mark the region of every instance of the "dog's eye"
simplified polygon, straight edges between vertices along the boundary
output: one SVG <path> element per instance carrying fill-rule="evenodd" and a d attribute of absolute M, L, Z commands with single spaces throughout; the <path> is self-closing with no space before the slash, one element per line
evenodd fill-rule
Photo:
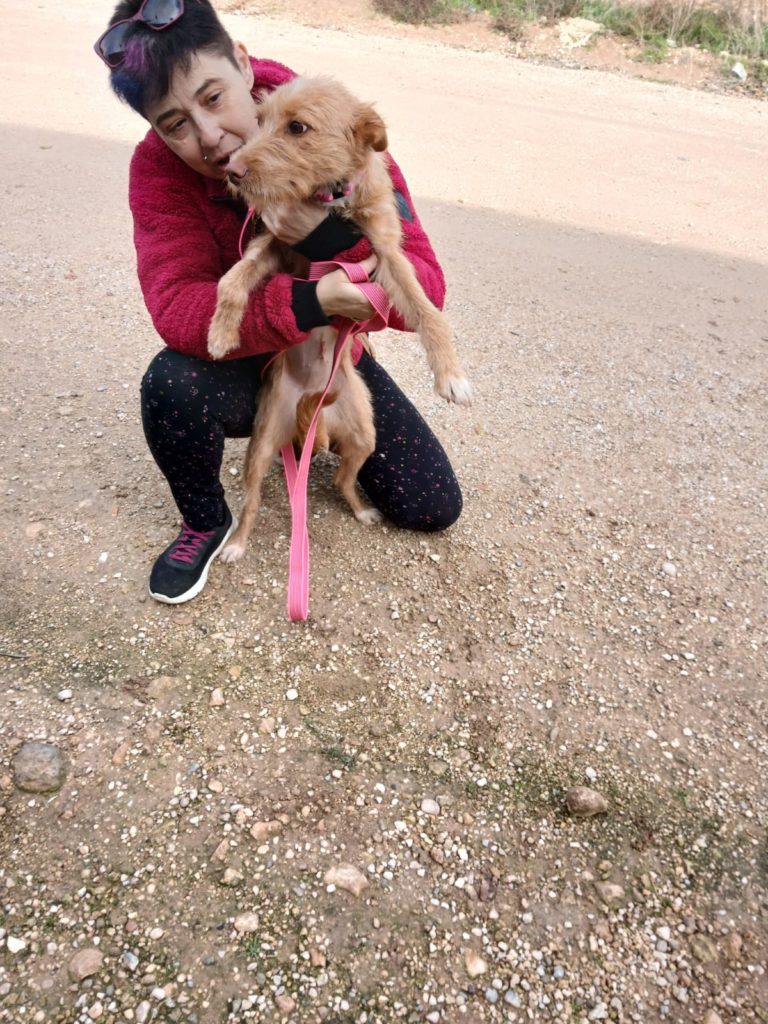
<path fill-rule="evenodd" d="M 295 120 L 289 123 L 288 128 L 289 132 L 294 135 L 300 135 L 306 133 L 309 129 L 309 125 Z"/>

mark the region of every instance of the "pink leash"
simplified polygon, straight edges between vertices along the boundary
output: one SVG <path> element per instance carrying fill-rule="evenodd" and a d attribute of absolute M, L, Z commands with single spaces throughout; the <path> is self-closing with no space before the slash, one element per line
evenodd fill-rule
<path fill-rule="evenodd" d="M 341 318 L 334 318 L 334 324 L 338 329 L 331 372 L 326 386 L 309 426 L 297 467 L 293 444 L 288 444 L 281 449 L 292 516 L 292 528 L 289 561 L 289 574 L 287 604 L 288 615 L 292 621 L 306 620 L 309 613 L 309 569 L 310 561 L 307 519 L 307 483 L 317 424 L 325 399 L 330 390 L 350 335 L 359 332 L 377 331 L 387 326 L 390 303 L 382 288 L 369 280 L 367 274 L 360 264 L 329 261 L 310 264 L 309 280 L 316 281 L 326 274 L 340 268 L 368 299 L 376 313 L 366 323 L 357 323 Z"/>

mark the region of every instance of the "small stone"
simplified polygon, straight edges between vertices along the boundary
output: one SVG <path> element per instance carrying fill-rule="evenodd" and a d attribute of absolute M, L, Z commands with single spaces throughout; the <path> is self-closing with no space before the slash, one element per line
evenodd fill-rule
<path fill-rule="evenodd" d="M 368 886 L 368 880 L 362 872 L 351 864 L 340 864 L 328 870 L 324 876 L 325 885 L 333 885 L 340 889 L 347 890 L 358 898 Z"/>
<path fill-rule="evenodd" d="M 264 717 L 259 723 L 258 730 L 259 734 L 263 735 L 272 734 L 275 730 L 276 721 L 274 717 Z"/>
<path fill-rule="evenodd" d="M 217 845 L 211 856 L 212 861 L 224 862 L 225 861 L 229 851 L 229 840 L 225 838 Z"/>
<path fill-rule="evenodd" d="M 299 694 L 297 688 L 289 688 L 285 694 L 286 699 L 290 701 L 294 701 L 298 699 Z"/>
<path fill-rule="evenodd" d="M 38 742 L 24 743 L 15 756 L 12 763 L 16 786 L 23 791 L 37 793 L 54 792 L 61 788 L 65 778 L 65 762 L 62 752 L 56 747 L 50 744 Z"/>
<path fill-rule="evenodd" d="M 464 956 L 464 961 L 466 970 L 470 977 L 474 978 L 480 976 L 486 972 L 488 968 L 486 961 L 472 950 L 466 950 Z"/>
<path fill-rule="evenodd" d="M 223 691 L 221 688 L 215 688 L 211 693 L 209 700 L 209 706 L 214 707 L 218 707 L 222 706 L 226 703 Z"/>
<path fill-rule="evenodd" d="M 155 927 L 149 931 L 149 938 L 154 941 L 158 940 L 163 937 L 164 933 L 163 929 L 159 927 Z"/>
<path fill-rule="evenodd" d="M 168 996 L 165 988 L 161 986 L 155 986 L 150 993 L 152 998 L 159 1002 L 164 1000 Z"/>
<path fill-rule="evenodd" d="M 286 994 L 279 994 L 275 996 L 275 1004 L 282 1015 L 288 1015 L 294 1011 L 296 1004 L 292 998 Z"/>
<path fill-rule="evenodd" d="M 494 1004 L 498 1001 L 498 992 L 494 987 L 490 987 L 485 990 L 485 998 L 489 1003 Z"/>
<path fill-rule="evenodd" d="M 134 1017 L 137 1024 L 146 1024 L 151 1010 L 151 1004 L 147 1001 L 143 1001 L 138 1004 L 134 1011 Z"/>
<path fill-rule="evenodd" d="M 279 833 L 282 829 L 282 823 L 277 820 L 271 820 L 269 821 L 255 822 L 250 831 L 251 836 L 258 842 L 263 842 L 273 835 Z"/>
<path fill-rule="evenodd" d="M 243 880 L 243 874 L 238 870 L 231 868 L 226 868 L 223 874 L 221 882 L 224 886 L 231 887 L 237 887 Z"/>
<path fill-rule="evenodd" d="M 73 695 L 73 691 L 69 688 L 65 688 L 57 692 L 57 699 L 62 702 L 64 702 L 72 699 Z"/>
<path fill-rule="evenodd" d="M 588 1020 L 590 1021 L 603 1020 L 608 1018 L 609 1014 L 609 1010 L 605 1003 L 598 1003 L 588 1014 Z"/>
<path fill-rule="evenodd" d="M 595 790 L 585 787 L 572 787 L 567 790 L 565 797 L 567 807 L 572 816 L 583 818 L 591 817 L 608 811 L 608 802 L 602 794 Z"/>
<path fill-rule="evenodd" d="M 625 899 L 625 892 L 623 888 L 617 884 L 605 882 L 596 882 L 595 887 L 602 901 L 610 906 L 619 903 Z"/>
<path fill-rule="evenodd" d="M 6 942 L 7 949 L 13 954 L 17 954 L 26 949 L 27 943 L 23 940 L 12 936 L 8 936 Z"/>
<path fill-rule="evenodd" d="M 723 1024 L 722 1018 L 719 1015 L 714 1009 L 709 1009 L 705 1014 L 703 1019 L 702 1024 Z"/>
<path fill-rule="evenodd" d="M 68 964 L 68 972 L 70 977 L 73 981 L 78 982 L 98 973 L 101 968 L 103 961 L 103 955 L 101 951 L 95 948 L 88 948 L 79 951 L 71 958 Z"/>
<path fill-rule="evenodd" d="M 421 810 L 426 814 L 433 816 L 438 816 L 440 813 L 440 805 L 434 799 L 424 798 L 421 803 Z"/>
<path fill-rule="evenodd" d="M 323 968 L 327 963 L 325 954 L 321 951 L 315 948 L 310 948 L 309 953 L 311 966 Z"/>
<path fill-rule="evenodd" d="M 730 932 L 727 936 L 724 943 L 724 950 L 726 958 L 731 961 L 735 961 L 739 959 L 742 951 L 743 943 L 741 935 L 736 932 Z"/>
<path fill-rule="evenodd" d="M 718 959 L 718 952 L 714 943 L 707 936 L 700 934 L 696 934 L 691 937 L 690 943 L 691 951 L 694 957 L 703 963 L 708 963 Z"/>
<path fill-rule="evenodd" d="M 745 68 L 743 63 L 739 61 L 734 64 L 731 69 L 732 74 L 741 81 L 746 81 L 748 74 L 747 70 Z"/>
<path fill-rule="evenodd" d="M 98 1020 L 102 1017 L 104 1010 L 103 1004 L 98 1001 L 89 1008 L 88 1012 L 88 1016 L 93 1020 Z"/>
<path fill-rule="evenodd" d="M 132 973 L 135 972 L 139 965 L 139 958 L 132 951 L 126 951 L 122 954 L 120 962 L 122 966 Z"/>
<path fill-rule="evenodd" d="M 521 1006 L 521 1001 L 519 996 L 515 991 L 510 990 L 505 993 L 504 1000 L 505 1003 L 513 1007 L 518 1008 Z"/>
<path fill-rule="evenodd" d="M 675 577 L 677 574 L 677 568 L 675 564 L 671 561 L 667 561 L 663 563 L 662 568 L 663 573 L 671 577 Z"/>
<path fill-rule="evenodd" d="M 242 934 L 249 934 L 258 931 L 259 927 L 259 918 L 257 913 L 253 912 L 243 912 L 235 918 L 234 925 L 235 930 Z"/>
<path fill-rule="evenodd" d="M 429 764 L 429 769 L 432 774 L 439 778 L 441 778 L 446 775 L 449 770 L 449 765 L 444 761 L 440 759 L 432 759 Z"/>
<path fill-rule="evenodd" d="M 210 792 L 217 794 L 222 792 L 224 788 L 223 784 L 221 781 L 214 779 L 210 779 L 207 783 L 207 787 Z"/>

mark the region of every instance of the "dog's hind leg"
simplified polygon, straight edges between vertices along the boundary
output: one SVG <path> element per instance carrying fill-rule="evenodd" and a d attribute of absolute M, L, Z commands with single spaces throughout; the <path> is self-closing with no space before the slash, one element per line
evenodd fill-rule
<path fill-rule="evenodd" d="M 350 506 L 356 518 L 365 525 L 372 525 L 381 521 L 383 517 L 380 512 L 363 501 L 356 486 L 357 479 L 360 469 L 375 449 L 376 439 L 370 395 L 364 382 L 352 366 L 347 352 L 341 370 L 345 378 L 336 403 L 327 410 L 332 447 L 340 454 L 341 462 L 336 473 L 334 482 Z"/>
<path fill-rule="evenodd" d="M 245 466 L 245 499 L 239 524 L 219 556 L 223 562 L 235 562 L 243 556 L 261 503 L 261 493 L 263 481 L 274 459 L 275 455 L 287 438 L 282 405 L 282 393 L 279 385 L 280 371 L 276 370 L 272 381 L 264 385 L 256 419 L 246 455 Z"/>
<path fill-rule="evenodd" d="M 277 257 L 269 248 L 272 241 L 272 235 L 259 235 L 250 245 L 243 258 L 237 263 L 219 280 L 217 288 L 217 306 L 208 331 L 208 351 L 213 358 L 220 359 L 239 345 L 240 328 L 250 292 L 263 280 L 278 269 Z"/>

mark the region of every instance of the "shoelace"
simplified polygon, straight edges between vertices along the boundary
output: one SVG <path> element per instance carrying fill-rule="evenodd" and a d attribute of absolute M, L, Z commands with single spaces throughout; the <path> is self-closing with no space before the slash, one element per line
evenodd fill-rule
<path fill-rule="evenodd" d="M 202 547 L 210 538 L 215 531 L 195 531 L 183 523 L 182 532 L 174 548 L 169 554 L 169 558 L 188 564 L 192 564 L 198 556 Z"/>

